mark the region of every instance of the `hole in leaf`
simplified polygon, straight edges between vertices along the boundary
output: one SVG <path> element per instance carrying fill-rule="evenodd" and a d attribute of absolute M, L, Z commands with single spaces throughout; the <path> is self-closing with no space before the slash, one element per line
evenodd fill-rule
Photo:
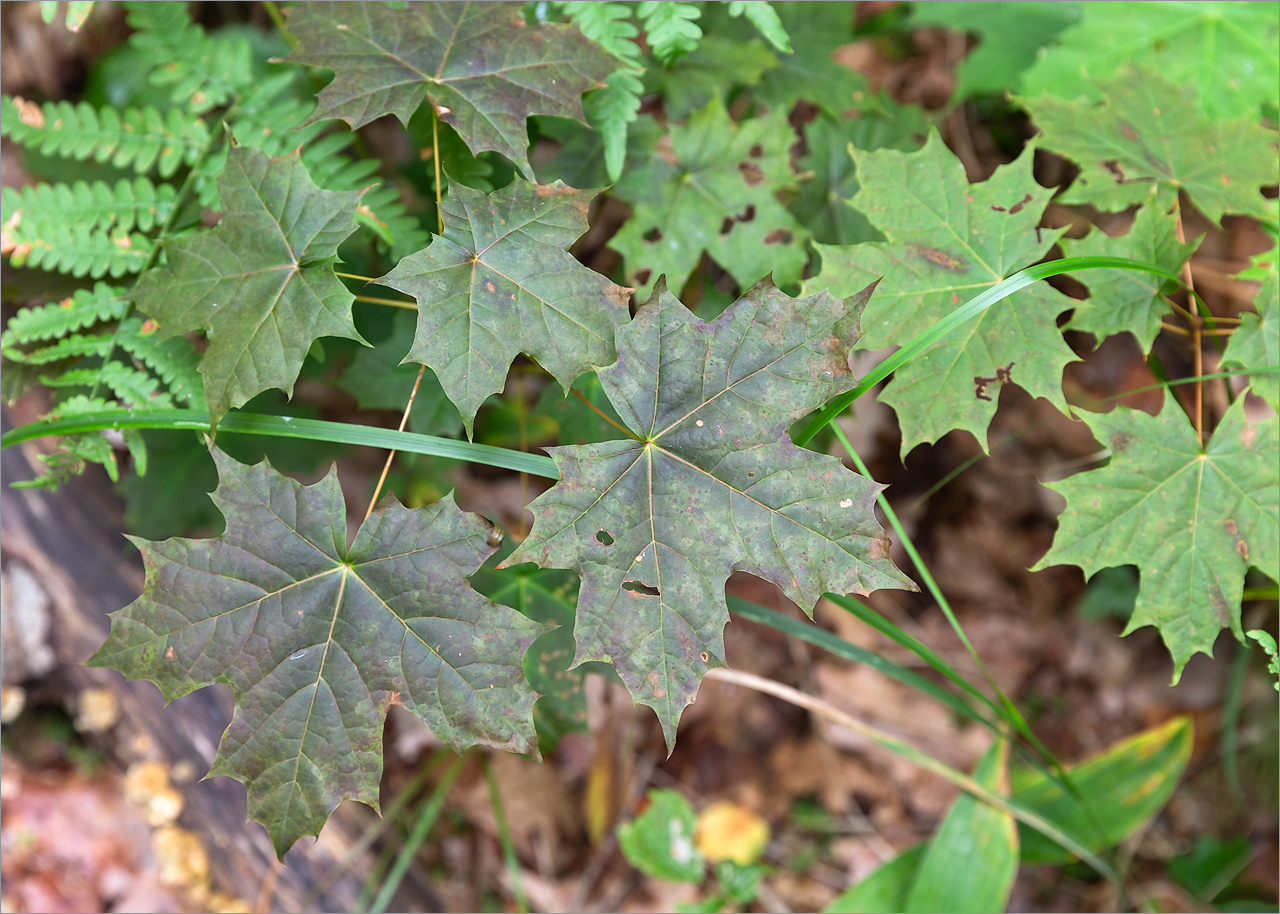
<path fill-rule="evenodd" d="M 750 148 L 748 155 L 752 158 L 760 158 L 763 154 L 763 150 L 760 144 L 757 143 Z"/>
<path fill-rule="evenodd" d="M 610 546 L 614 544 L 615 540 L 606 530 L 601 529 L 597 533 L 595 539 L 604 546 Z"/>
<path fill-rule="evenodd" d="M 765 177 L 761 169 L 753 163 L 749 162 L 740 162 L 738 167 L 748 185 L 754 186 L 763 182 Z"/>
<path fill-rule="evenodd" d="M 652 272 L 651 268 L 643 268 L 635 273 L 635 278 L 638 283 L 642 285 L 647 282 Z"/>
<path fill-rule="evenodd" d="M 719 229 L 719 235 L 722 237 L 727 236 L 731 231 L 735 223 L 733 218 L 726 216 L 723 220 Z"/>
<path fill-rule="evenodd" d="M 754 471 L 748 471 L 747 474 L 748 478 L 754 478 L 756 474 L 755 473 Z"/>
<path fill-rule="evenodd" d="M 788 230 L 780 228 L 776 228 L 765 235 L 763 239 L 764 244 L 783 244 L 790 243 L 793 239 L 793 234 Z"/>
<path fill-rule="evenodd" d="M 653 227 L 645 232 L 642 237 L 647 242 L 653 243 L 661 240 L 663 237 L 662 233 L 659 228 Z"/>
<path fill-rule="evenodd" d="M 622 586 L 623 589 L 633 593 L 649 596 L 660 596 L 660 591 L 658 588 L 645 584 L 641 581 L 626 581 Z"/>

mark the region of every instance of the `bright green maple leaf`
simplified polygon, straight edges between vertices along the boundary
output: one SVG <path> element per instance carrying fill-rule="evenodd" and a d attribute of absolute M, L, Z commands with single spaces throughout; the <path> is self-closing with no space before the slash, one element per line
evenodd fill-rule
<path fill-rule="evenodd" d="M 836 119 L 821 113 L 804 128 L 806 155 L 797 163 L 802 175 L 807 175 L 789 209 L 811 232 L 816 243 L 847 244 L 883 239 L 863 215 L 848 203 L 859 188 L 854 162 L 848 151 L 850 145 L 863 150 L 890 148 L 905 150 L 918 149 L 927 135 L 929 122 L 925 111 L 916 105 L 900 105 L 882 97 L 874 107 L 852 118 Z"/>
<path fill-rule="evenodd" d="M 1241 326 L 1233 332 L 1223 356 L 1223 366 L 1237 365 L 1246 369 L 1269 369 L 1269 372 L 1254 374 L 1251 379 L 1252 391 L 1264 399 L 1274 408 L 1280 411 L 1280 382 L 1276 370 L 1280 363 L 1280 321 L 1276 312 L 1280 309 L 1280 281 L 1274 268 L 1254 299 L 1255 313 L 1241 313 Z"/>
<path fill-rule="evenodd" d="M 1219 223 L 1224 213 L 1239 213 L 1266 219 L 1271 215 L 1260 187 L 1276 183 L 1275 133 L 1258 125 L 1256 116 L 1214 121 L 1196 109 L 1192 89 L 1169 82 L 1161 73 L 1131 67 L 1112 80 L 1098 84 L 1105 101 L 1070 100 L 1054 95 L 1020 99 L 1043 134 L 1040 144 L 1077 162 L 1082 172 L 1058 202 L 1073 204 L 1087 203 L 1111 212 L 1147 200 L 1154 184 L 1157 204 L 1171 210 L 1181 189 L 1207 217 Z"/>
<path fill-rule="evenodd" d="M 637 294 L 646 297 L 661 274 L 672 288 L 682 289 L 705 251 L 745 289 L 769 273 L 780 286 L 798 279 L 808 259 L 804 246 L 808 233 L 776 197 L 776 192 L 795 183 L 795 177 L 788 153 L 794 137 L 784 112 L 734 123 L 718 96 L 684 123 L 671 126 L 674 164 L 655 150 L 647 164 L 633 169 L 614 188 L 615 195 L 634 205 L 632 215 L 608 244 L 625 257 L 628 281 L 640 287 Z"/>
<path fill-rule="evenodd" d="M 982 0 L 975 2 L 957 1 L 942 3 L 914 3 L 910 11 L 910 25 L 936 25 L 959 31 L 976 33 L 979 41 L 957 68 L 956 97 L 962 97 L 981 92 L 1004 92 L 1017 85 L 1022 74 L 1036 62 L 1038 54 L 1064 29 L 1080 21 L 1082 4 L 1075 2 L 1004 2 L 996 4 Z"/>
<path fill-rule="evenodd" d="M 266 389 L 278 388 L 291 392 L 309 348 L 321 336 L 345 337 L 363 342 L 351 319 L 352 296 L 334 274 L 332 264 L 339 244 L 355 230 L 354 214 L 361 192 L 334 192 L 318 189 L 297 155 L 270 159 L 256 148 L 238 147 L 230 151 L 218 185 L 223 210 L 220 224 L 212 230 L 165 242 L 166 265 L 144 273 L 131 294 L 138 309 L 158 320 L 163 338 L 194 331 L 206 331 L 209 345 L 199 365 L 213 422 Z"/>
<path fill-rule="evenodd" d="M 1068 501 L 1052 547 L 1035 569 L 1061 564 L 1079 565 L 1089 577 L 1102 568 L 1130 564 L 1140 568 L 1140 591 L 1125 633 L 1147 625 L 1156 625 L 1173 657 L 1175 681 L 1194 652 L 1210 653 L 1220 631 L 1227 627 L 1243 642 L 1239 609 L 1246 571 L 1251 565 L 1275 580 L 1280 578 L 1280 454 L 1276 418 L 1252 425 L 1245 416 L 1243 397 L 1231 406 L 1207 445 L 1201 446 L 1187 417 L 1172 397 L 1168 397 L 1159 416 L 1122 408 L 1106 414 L 1085 413 L 1081 416 L 1111 455 L 1109 465 L 1048 485 Z"/>
<path fill-rule="evenodd" d="M 1062 232 L 1036 228 L 1053 189 L 1041 188 L 1032 175 L 1033 148 L 1028 147 L 1016 162 L 1001 167 L 985 182 L 969 185 L 961 162 L 947 150 L 936 130 L 931 130 L 926 146 L 917 152 L 853 150 L 861 187 L 851 202 L 889 240 L 848 246 L 817 245 L 824 264 L 819 275 L 805 283 L 805 291 L 828 288 L 836 295 L 845 295 L 883 277 L 863 316 L 864 336 L 858 348 L 873 349 L 905 343 L 969 299 L 1043 257 Z M 1076 357 L 1064 342 L 1055 318 L 1076 302 L 1042 282 L 1004 299 L 897 371 L 880 399 L 895 409 L 903 433 L 902 455 L 921 442 L 933 443 L 954 428 L 971 431 L 985 449 L 987 428 L 996 410 L 1000 387 L 1006 379 L 1065 409 L 1061 388 L 1062 368 Z"/>
<path fill-rule="evenodd" d="M 545 567 L 574 568 L 582 579 L 576 612 L 577 663 L 596 659 L 613 664 L 636 700 L 655 709 L 670 747 L 680 715 L 694 697 L 704 671 L 724 663 L 723 629 L 728 617 L 723 584 L 734 570 L 744 570 L 773 582 L 808 612 L 823 592 L 849 593 L 912 586 L 888 559 L 888 541 L 872 511 L 878 485 L 846 469 L 837 459 L 795 447 L 784 433 L 795 420 L 854 383 L 846 362 L 867 290 L 848 303 L 822 293 L 794 300 L 763 281 L 711 323 L 696 319 L 661 283 L 631 323 L 618 330 L 618 361 L 597 374 L 618 414 L 638 439 L 548 449 L 560 470 L 560 482 L 530 504 L 536 518 L 530 535 L 504 564 L 533 561 Z"/>
<path fill-rule="evenodd" d="M 1162 317 L 1170 311 L 1160 292 L 1177 291 L 1178 283 L 1147 273 L 1117 269 L 1100 269 L 1083 272 L 1077 278 L 1089 287 L 1089 298 L 1079 303 L 1067 327 L 1071 329 L 1093 334 L 1100 342 L 1108 336 L 1129 332 L 1135 337 L 1145 354 L 1159 332 Z M 1183 244 L 1176 239 L 1176 219 L 1154 203 L 1154 194 L 1139 211 L 1130 230 L 1123 236 L 1111 237 L 1097 227 L 1081 240 L 1064 239 L 1060 242 L 1066 256 L 1108 255 L 1122 257 L 1157 266 L 1166 272 L 1177 275 L 1198 245 L 1199 239 Z"/>
<path fill-rule="evenodd" d="M 439 738 L 457 749 L 479 744 L 526 752 L 537 751 L 531 714 L 535 696 L 522 677 L 522 656 L 544 627 L 475 593 L 466 579 L 493 551 L 500 536 L 484 519 L 458 511 L 450 496 L 430 507 L 408 510 L 389 496 L 361 527 L 348 547 L 345 503 L 334 470 L 313 486 L 304 486 L 263 464 L 245 467 L 214 449 L 220 481 L 212 499 L 227 521 L 222 537 L 136 542 L 148 567 L 143 595 L 114 616 L 110 636 L 89 663 L 155 682 L 168 701 L 215 682 L 232 685 L 237 706 L 210 774 L 232 776 L 248 785 L 250 816 L 265 825 L 280 856 L 302 835 L 316 835 L 338 803 L 351 798 L 378 807 L 384 717 L 397 703 L 421 718 Z"/>
<path fill-rule="evenodd" d="M 492 394 L 502 391 L 511 362 L 520 351 L 534 358 L 567 389 L 581 373 L 614 360 L 614 328 L 627 320 L 629 291 L 581 265 L 567 250 L 587 230 L 587 210 L 597 192 L 576 190 L 562 184 L 536 185 L 517 178 L 512 184 L 488 195 L 455 183 L 441 206 L 445 229 L 426 249 L 402 259 L 380 282 L 416 298 L 419 308 L 416 338 L 407 358 L 431 367 L 448 397 L 459 409 L 469 436 L 477 409 Z"/>
<path fill-rule="evenodd" d="M 454 127 L 474 154 L 490 149 L 505 155 L 526 175 L 532 174 L 526 155 L 528 144 L 526 118 L 533 113 L 583 119 L 580 95 L 604 82 L 620 62 L 570 24 L 547 23 L 531 26 L 522 22 L 519 3 L 475 2 L 436 2 L 432 0 L 396 9 L 382 2 L 310 2 L 293 7 L 288 27 L 300 44 L 287 59 L 334 70 L 335 78 L 320 94 L 314 119 L 341 118 L 356 128 L 386 114 L 394 114 L 406 126 L 417 107 L 429 97 L 440 118 Z"/>
<path fill-rule="evenodd" d="M 1280 19 L 1274 2 L 1234 2 L 1145 0 L 1141 2 L 1083 3 L 1079 23 L 1061 33 L 1060 44 L 1041 56 L 1023 79 L 1025 94 L 1049 94 L 1066 99 L 1083 96 L 1096 101 L 1109 93 L 1095 81 L 1113 77 L 1132 63 L 1162 73 L 1170 82 L 1189 87 L 1191 104 L 1215 118 L 1249 115 L 1255 119 L 1264 104 L 1273 108 L 1280 102 L 1280 67 L 1275 50 L 1280 33 Z M 1191 113 L 1183 108 L 1178 116 Z"/>

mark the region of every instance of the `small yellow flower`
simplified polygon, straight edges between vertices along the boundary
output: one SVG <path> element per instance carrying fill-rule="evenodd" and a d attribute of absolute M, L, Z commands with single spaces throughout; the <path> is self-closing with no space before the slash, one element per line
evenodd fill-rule
<path fill-rule="evenodd" d="M 698 848 L 709 862 L 714 863 L 727 860 L 743 866 L 750 865 L 759 859 L 769 839 L 769 827 L 764 820 L 749 809 L 729 801 L 720 801 L 709 805 L 698 817 L 696 837 Z"/>

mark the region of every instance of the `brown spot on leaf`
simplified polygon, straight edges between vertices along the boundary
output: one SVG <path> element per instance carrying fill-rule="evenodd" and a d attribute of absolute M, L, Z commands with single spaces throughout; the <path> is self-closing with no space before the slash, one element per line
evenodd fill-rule
<path fill-rule="evenodd" d="M 727 236 L 731 231 L 735 224 L 733 217 L 725 216 L 719 229 L 719 235 L 723 237 Z"/>
<path fill-rule="evenodd" d="M 923 259 L 935 265 L 952 272 L 963 273 L 968 271 L 969 265 L 966 259 L 960 256 L 953 256 L 940 249 L 921 245 L 910 244 L 906 246 L 909 253 L 918 258 Z"/>
<path fill-rule="evenodd" d="M 172 660 L 176 659 L 176 650 L 171 646 L 166 649 L 163 657 L 167 660 Z"/>
<path fill-rule="evenodd" d="M 740 162 L 738 167 L 744 178 L 747 184 L 753 186 L 761 184 L 765 181 L 765 177 L 761 169 L 753 163 L 747 162 Z"/>
<path fill-rule="evenodd" d="M 1111 434 L 1108 440 L 1110 449 L 1113 455 L 1121 452 L 1127 448 L 1133 441 L 1133 436 L 1120 431 L 1116 431 Z"/>
<path fill-rule="evenodd" d="M 1233 519 L 1227 519 L 1224 524 L 1228 533 L 1233 536 L 1238 534 L 1238 527 L 1236 523 Z"/>
<path fill-rule="evenodd" d="M 868 556 L 870 560 L 875 561 L 888 559 L 890 556 L 891 542 L 887 535 L 881 534 L 871 539 L 868 550 Z"/>
<path fill-rule="evenodd" d="M 486 290 L 491 294 L 497 292 L 496 287 L 492 281 L 486 281 L 485 286 Z"/>
<path fill-rule="evenodd" d="M 748 153 L 749 157 L 754 158 L 759 158 L 763 156 L 763 150 L 760 144 L 757 143 L 751 147 Z"/>
<path fill-rule="evenodd" d="M 780 228 L 775 228 L 766 234 L 763 239 L 763 243 L 767 245 L 774 244 L 785 244 L 790 243 L 793 239 L 793 234 L 788 230 Z"/>
<path fill-rule="evenodd" d="M 655 243 L 663 239 L 663 235 L 660 229 L 656 227 L 652 227 L 641 235 L 645 241 L 651 243 Z"/>
<path fill-rule="evenodd" d="M 388 697 L 388 708 L 392 706 L 405 706 L 402 700 L 400 691 L 396 690 L 392 690 Z"/>
<path fill-rule="evenodd" d="M 1237 552 L 1244 561 L 1248 562 L 1250 557 L 1246 541 L 1242 538 L 1237 538 L 1235 544 L 1235 548 Z"/>

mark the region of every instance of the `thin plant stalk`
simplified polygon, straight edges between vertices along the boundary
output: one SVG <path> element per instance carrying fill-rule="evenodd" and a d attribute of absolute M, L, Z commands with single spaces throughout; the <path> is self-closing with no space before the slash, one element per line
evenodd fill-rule
<path fill-rule="evenodd" d="M 529 910 L 524 892 L 520 866 L 497 780 L 490 762 L 487 758 L 483 760 L 482 768 L 494 816 L 504 860 L 517 906 L 517 910 L 523 914 Z"/>

